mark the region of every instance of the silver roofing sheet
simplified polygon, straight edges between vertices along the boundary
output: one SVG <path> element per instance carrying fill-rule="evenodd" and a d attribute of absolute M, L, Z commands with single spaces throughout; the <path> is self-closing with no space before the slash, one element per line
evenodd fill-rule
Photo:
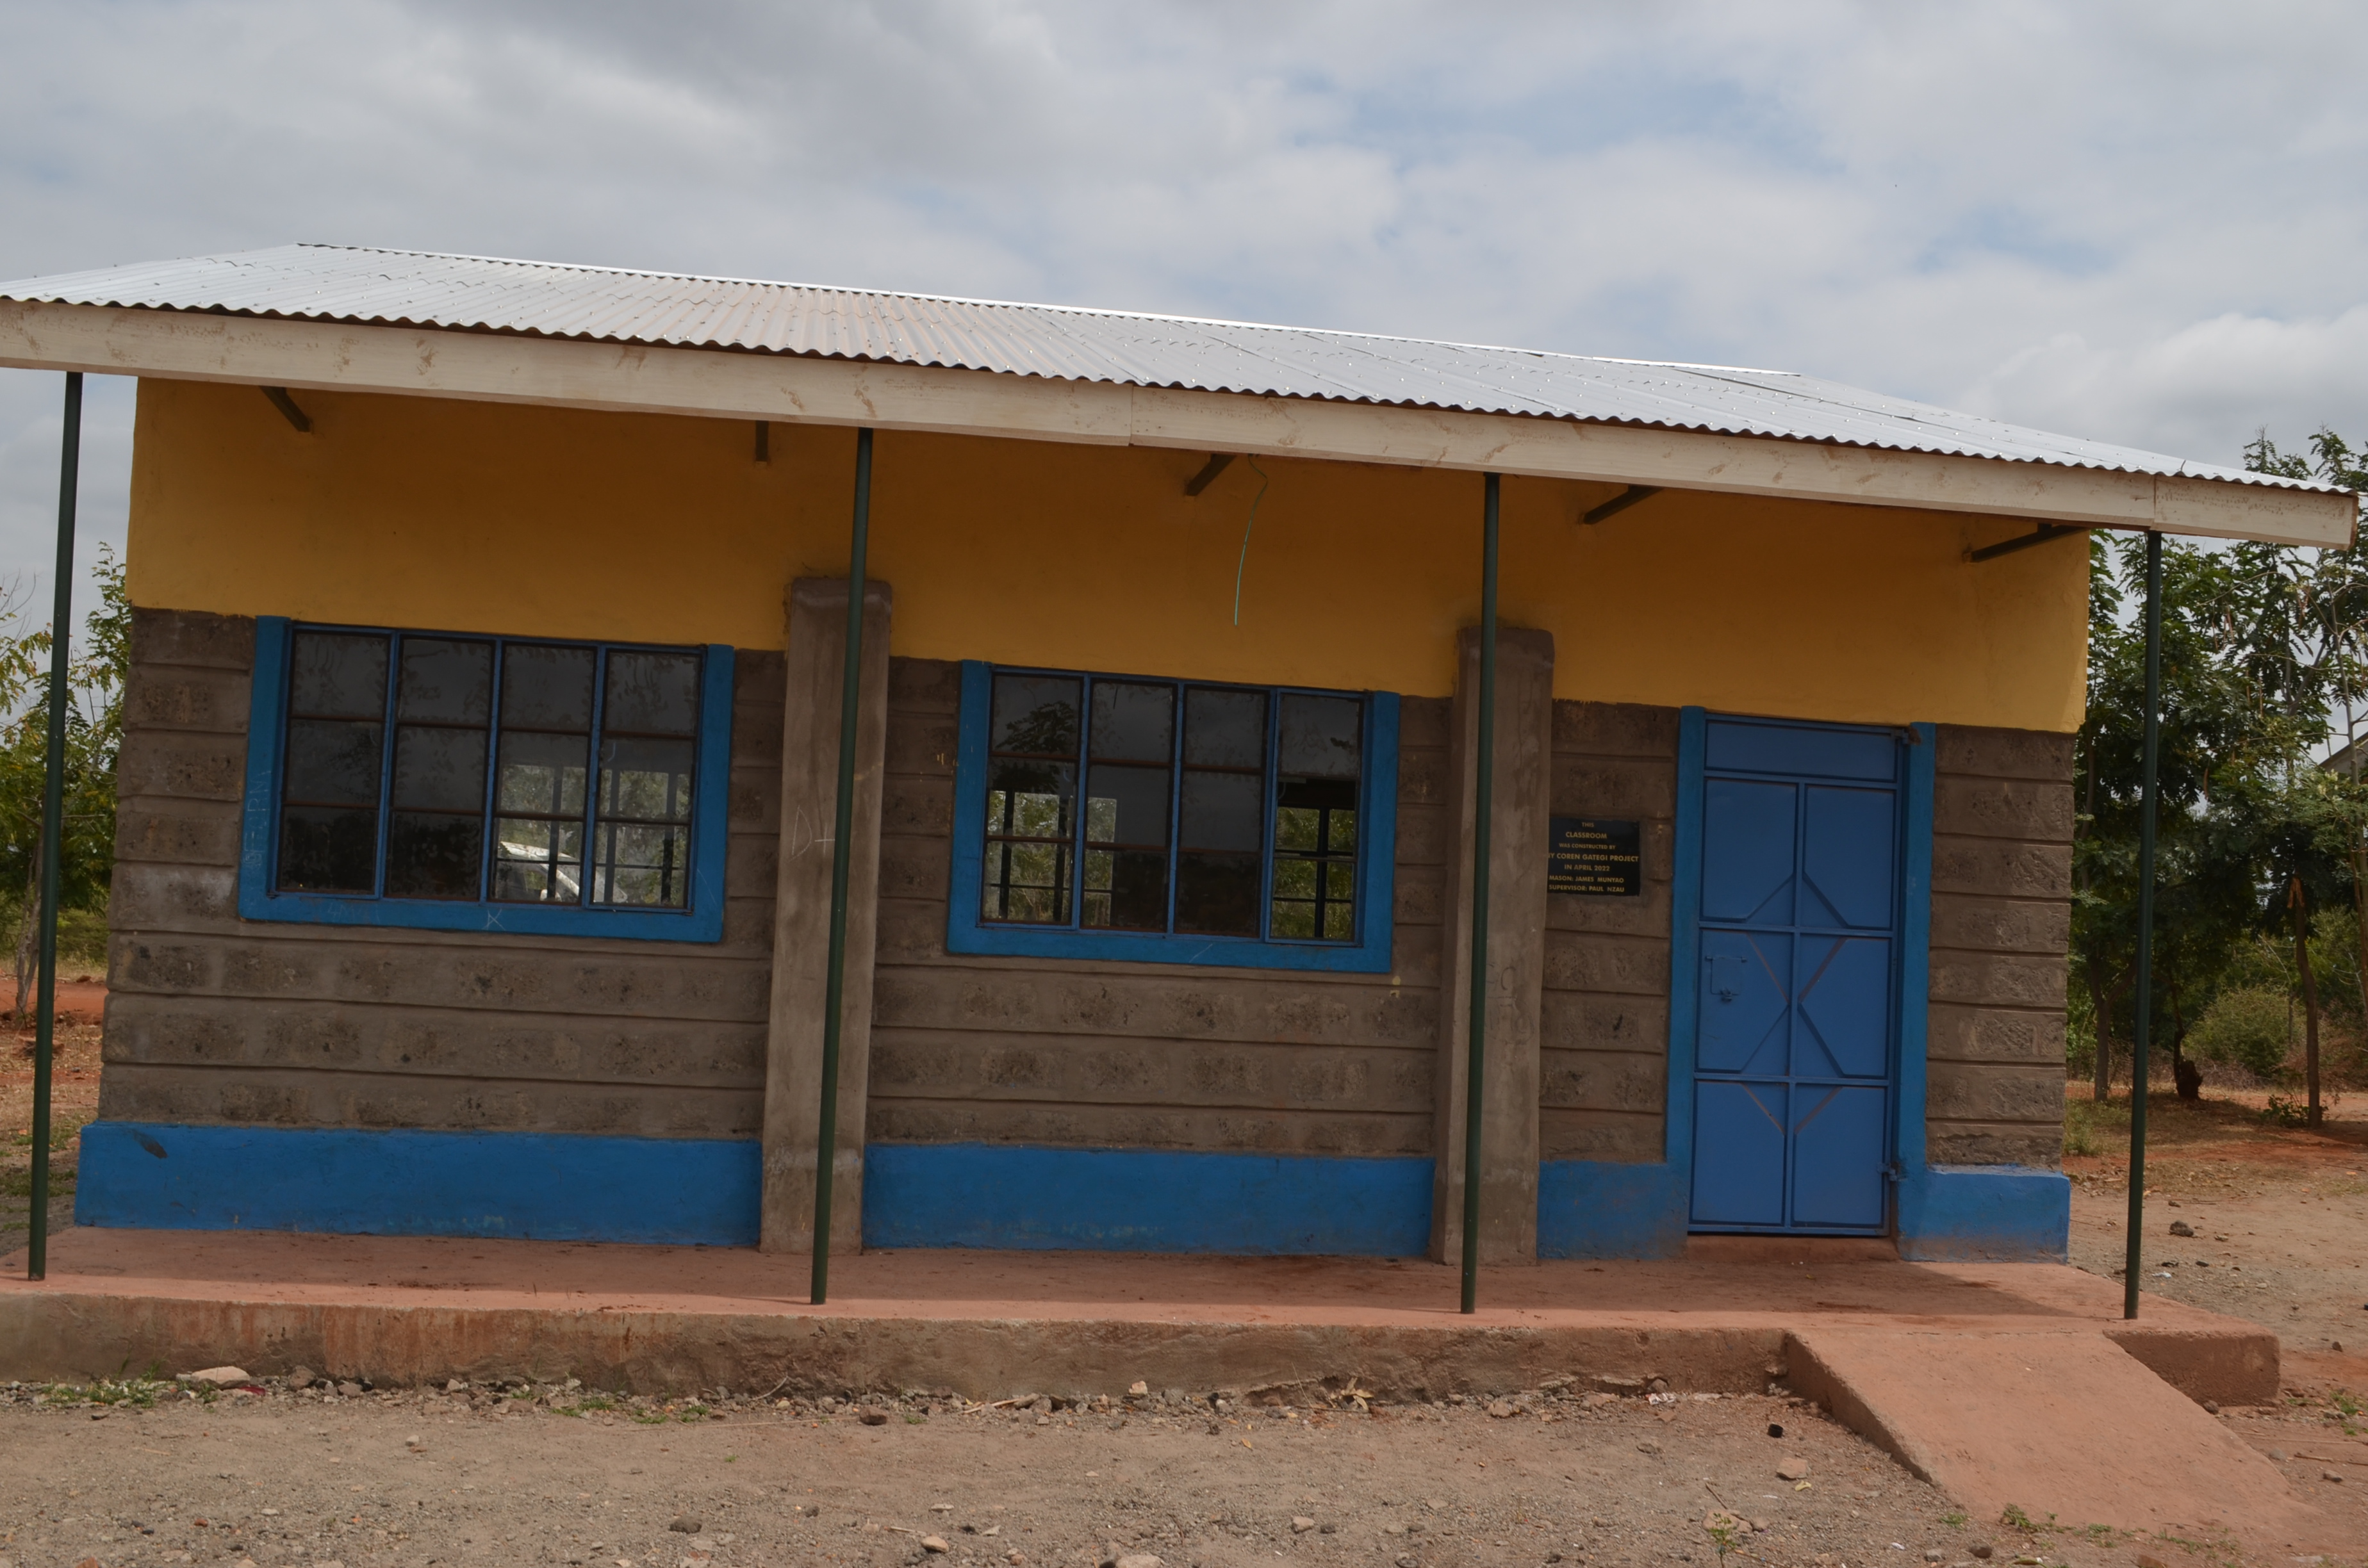
<path fill-rule="evenodd" d="M 1223 321 L 355 247 L 296 244 L 0 283 L 0 299 L 511 333 L 585 340 L 765 352 L 975 369 L 1065 380 L 1462 410 L 1763 437 L 2320 490 L 2337 489 L 2058 435 L 1787 372 L 1609 358 Z"/>

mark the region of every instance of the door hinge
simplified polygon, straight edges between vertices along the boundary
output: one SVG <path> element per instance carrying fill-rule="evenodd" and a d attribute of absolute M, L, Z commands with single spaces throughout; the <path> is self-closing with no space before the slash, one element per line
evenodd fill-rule
<path fill-rule="evenodd" d="M 1894 1183 L 1904 1182 L 1906 1172 L 1903 1163 L 1896 1158 L 1885 1164 L 1883 1174 L 1885 1179 Z"/>

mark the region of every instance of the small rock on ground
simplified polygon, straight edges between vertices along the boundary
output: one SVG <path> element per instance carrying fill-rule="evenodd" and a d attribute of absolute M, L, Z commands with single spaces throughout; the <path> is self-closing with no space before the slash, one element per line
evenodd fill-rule
<path fill-rule="evenodd" d="M 1810 1465 L 1806 1459 L 1795 1456 L 1786 1458 L 1775 1468 L 1778 1478 L 1787 1481 L 1796 1482 L 1807 1479 L 1810 1473 Z"/>
<path fill-rule="evenodd" d="M 183 1374 L 181 1381 L 223 1388 L 247 1383 L 254 1381 L 245 1369 L 233 1366 L 221 1366 Z"/>
<path fill-rule="evenodd" d="M 931 1553 L 946 1553 L 951 1551 L 950 1544 L 941 1537 L 933 1534 L 922 1537 L 919 1544 L 924 1551 Z"/>

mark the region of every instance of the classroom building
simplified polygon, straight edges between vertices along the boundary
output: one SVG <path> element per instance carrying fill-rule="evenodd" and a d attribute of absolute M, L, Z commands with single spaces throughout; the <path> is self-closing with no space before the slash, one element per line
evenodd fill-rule
<path fill-rule="evenodd" d="M 1669 1256 L 1702 1232 L 1893 1236 L 1906 1256 L 2060 1256 L 2069 1200 L 2059 1167 L 2076 728 L 2083 718 L 2089 528 L 2346 544 L 2349 493 L 2032 431 L 1803 377 L 1138 315 L 359 249 L 295 246 L 0 284 L 0 363 L 140 377 L 127 569 L 133 612 L 100 1117 L 81 1134 L 81 1223 L 811 1246 L 850 539 L 860 429 L 871 432 L 833 1230 L 837 1244 L 1452 1256 L 1461 1245 L 1484 473 L 1503 474 L 1486 988 L 1481 1242 L 1490 1260 Z"/>

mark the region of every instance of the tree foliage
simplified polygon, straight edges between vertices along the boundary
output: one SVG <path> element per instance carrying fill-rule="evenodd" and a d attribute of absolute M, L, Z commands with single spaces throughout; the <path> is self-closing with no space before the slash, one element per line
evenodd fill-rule
<path fill-rule="evenodd" d="M 2283 989 L 2304 1002 L 2312 1107 L 2317 1107 L 2317 1036 L 2324 1006 L 2332 999 L 2356 1026 L 2368 1013 L 2368 950 L 2357 947 L 2368 890 L 2368 792 L 2357 770 L 2322 768 L 2315 759 L 2339 728 L 2350 739 L 2368 693 L 2368 558 L 2360 548 L 2313 551 L 2249 543 L 2207 548 L 2166 540 L 2163 550 L 2160 730 L 2152 1040 L 2168 1051 L 2180 1093 L 2193 1094 L 2197 1080 L 2185 1051 L 2190 1030 L 2209 1018 L 2203 1040 L 2214 1058 L 2261 1063 L 2262 954 L 2284 949 Z M 2076 837 L 2072 954 L 2100 1098 L 2135 1033 L 2134 992 L 2144 708 L 2143 540 L 2092 539 L 2089 711 L 2075 742 Z M 2368 472 L 2347 441 L 2323 429 L 2303 452 L 2282 452 L 2264 433 L 2246 449 L 2253 471 L 2368 489 Z M 2344 982 L 2340 994 L 2318 995 L 2328 956 L 2317 935 L 2337 914 L 2355 942 L 2336 968 Z"/>
<path fill-rule="evenodd" d="M 130 614 L 121 564 L 105 549 L 95 575 L 99 598 L 69 651 L 60 906 L 66 911 L 97 908 L 106 901 L 113 860 L 117 759 L 122 737 L 122 703 L 129 669 Z M 20 606 L 0 608 L 0 902 L 16 926 L 14 1007 L 20 1012 L 33 959 L 40 857 L 46 786 L 51 629 L 23 630 Z"/>

